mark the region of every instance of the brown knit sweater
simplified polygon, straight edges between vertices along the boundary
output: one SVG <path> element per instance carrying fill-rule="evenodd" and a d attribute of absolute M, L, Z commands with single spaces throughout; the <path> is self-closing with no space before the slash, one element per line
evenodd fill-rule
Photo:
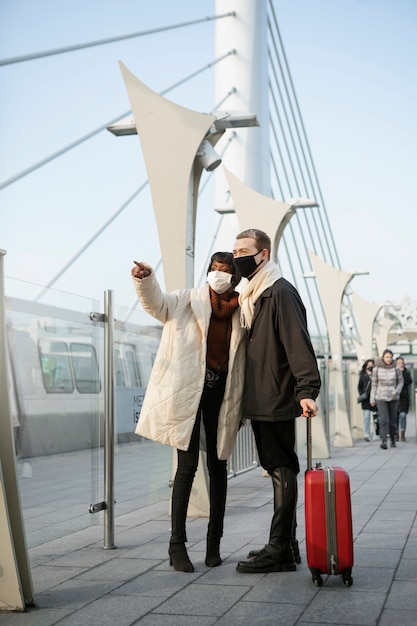
<path fill-rule="evenodd" d="M 238 292 L 233 292 L 225 297 L 218 294 L 210 288 L 210 296 L 212 308 L 212 313 L 209 326 L 207 340 L 207 367 L 214 371 L 218 372 L 227 373 L 228 368 L 229 350 L 232 325 L 232 316 L 238 307 Z"/>

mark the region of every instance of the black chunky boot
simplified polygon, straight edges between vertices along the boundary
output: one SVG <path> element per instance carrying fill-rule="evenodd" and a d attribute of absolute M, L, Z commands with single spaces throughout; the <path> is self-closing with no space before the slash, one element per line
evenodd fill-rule
<path fill-rule="evenodd" d="M 291 544 L 293 550 L 295 563 L 297 564 L 301 564 L 302 560 L 301 559 L 301 555 L 299 549 L 299 545 L 298 540 L 294 537 L 292 537 Z M 251 559 L 259 555 L 263 549 L 261 550 L 252 550 L 248 553 L 247 558 L 247 559 Z"/>
<path fill-rule="evenodd" d="M 296 538 L 296 530 L 297 526 L 296 513 L 296 506 L 294 509 L 294 517 L 292 527 L 291 544 L 293 551 L 296 564 L 301 564 L 301 557 L 300 553 L 298 540 Z M 274 481 L 273 480 L 274 498 L 274 510 L 277 508 L 279 499 L 278 490 Z M 252 550 L 247 554 L 247 559 L 251 559 L 259 555 L 263 549 L 261 550 Z M 296 491 L 296 501 L 298 497 L 298 486 L 297 481 L 295 485 Z M 271 534 L 269 539 L 271 539 Z"/>
<path fill-rule="evenodd" d="M 279 572 L 296 571 L 296 566 L 292 544 L 292 535 L 297 496 L 297 484 L 295 472 L 286 467 L 279 467 L 270 472 L 274 487 L 274 493 L 275 509 L 271 524 L 270 539 L 268 544 L 254 557 L 245 561 L 240 561 L 236 568 L 239 573 L 256 573 Z"/>

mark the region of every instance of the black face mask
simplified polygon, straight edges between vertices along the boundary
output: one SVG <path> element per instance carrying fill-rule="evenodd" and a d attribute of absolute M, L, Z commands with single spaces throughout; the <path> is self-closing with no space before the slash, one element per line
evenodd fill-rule
<path fill-rule="evenodd" d="M 262 251 L 259 251 L 253 255 L 250 255 L 242 257 L 234 257 L 234 263 L 242 277 L 247 277 L 251 276 L 262 262 L 262 260 L 257 264 L 254 258 Z"/>

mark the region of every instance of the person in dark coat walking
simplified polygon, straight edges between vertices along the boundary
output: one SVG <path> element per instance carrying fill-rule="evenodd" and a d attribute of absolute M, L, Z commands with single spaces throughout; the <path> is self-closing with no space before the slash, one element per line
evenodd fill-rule
<path fill-rule="evenodd" d="M 366 394 L 367 398 L 361 401 L 361 405 L 363 413 L 364 427 L 364 439 L 369 442 L 371 439 L 370 428 L 370 424 L 372 409 L 370 402 L 371 380 L 371 375 L 374 364 L 374 359 L 367 359 L 363 364 L 359 375 L 358 388 L 358 395 Z"/>
<path fill-rule="evenodd" d="M 399 401 L 397 419 L 397 440 L 401 439 L 405 443 L 406 439 L 405 435 L 406 429 L 407 414 L 409 410 L 409 387 L 412 383 L 412 379 L 408 370 L 405 366 L 405 363 L 403 357 L 397 357 L 396 362 L 396 366 L 402 371 L 404 382 L 404 384 L 400 394 Z"/>
<path fill-rule="evenodd" d="M 247 559 L 238 563 L 237 570 L 243 573 L 296 571 L 295 550 L 299 561 L 298 546 L 295 537 L 297 493 L 297 475 L 300 469 L 295 447 L 295 418 L 299 416 L 316 415 L 318 408 L 315 400 L 319 393 L 321 383 L 315 355 L 308 332 L 305 308 L 296 289 L 282 277 L 277 265 L 270 260 L 271 242 L 268 234 L 256 229 L 249 229 L 237 235 L 233 252 L 237 269 L 248 280 L 239 297 L 241 308 L 241 323 L 247 330 L 247 344 L 245 378 L 243 401 L 243 417 L 250 419 L 261 465 L 272 478 L 274 497 L 274 511 L 271 524 L 269 541 L 263 549 L 249 552 Z"/>

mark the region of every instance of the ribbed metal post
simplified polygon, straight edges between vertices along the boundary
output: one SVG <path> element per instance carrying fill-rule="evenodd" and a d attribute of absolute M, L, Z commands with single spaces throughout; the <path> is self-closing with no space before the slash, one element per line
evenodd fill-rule
<path fill-rule="evenodd" d="M 104 549 L 113 549 L 116 547 L 114 543 L 114 360 L 113 356 L 114 350 L 114 327 L 113 294 L 112 290 L 107 290 L 104 294 L 105 324 L 104 329 L 104 362 L 105 400 L 104 467 Z"/>

